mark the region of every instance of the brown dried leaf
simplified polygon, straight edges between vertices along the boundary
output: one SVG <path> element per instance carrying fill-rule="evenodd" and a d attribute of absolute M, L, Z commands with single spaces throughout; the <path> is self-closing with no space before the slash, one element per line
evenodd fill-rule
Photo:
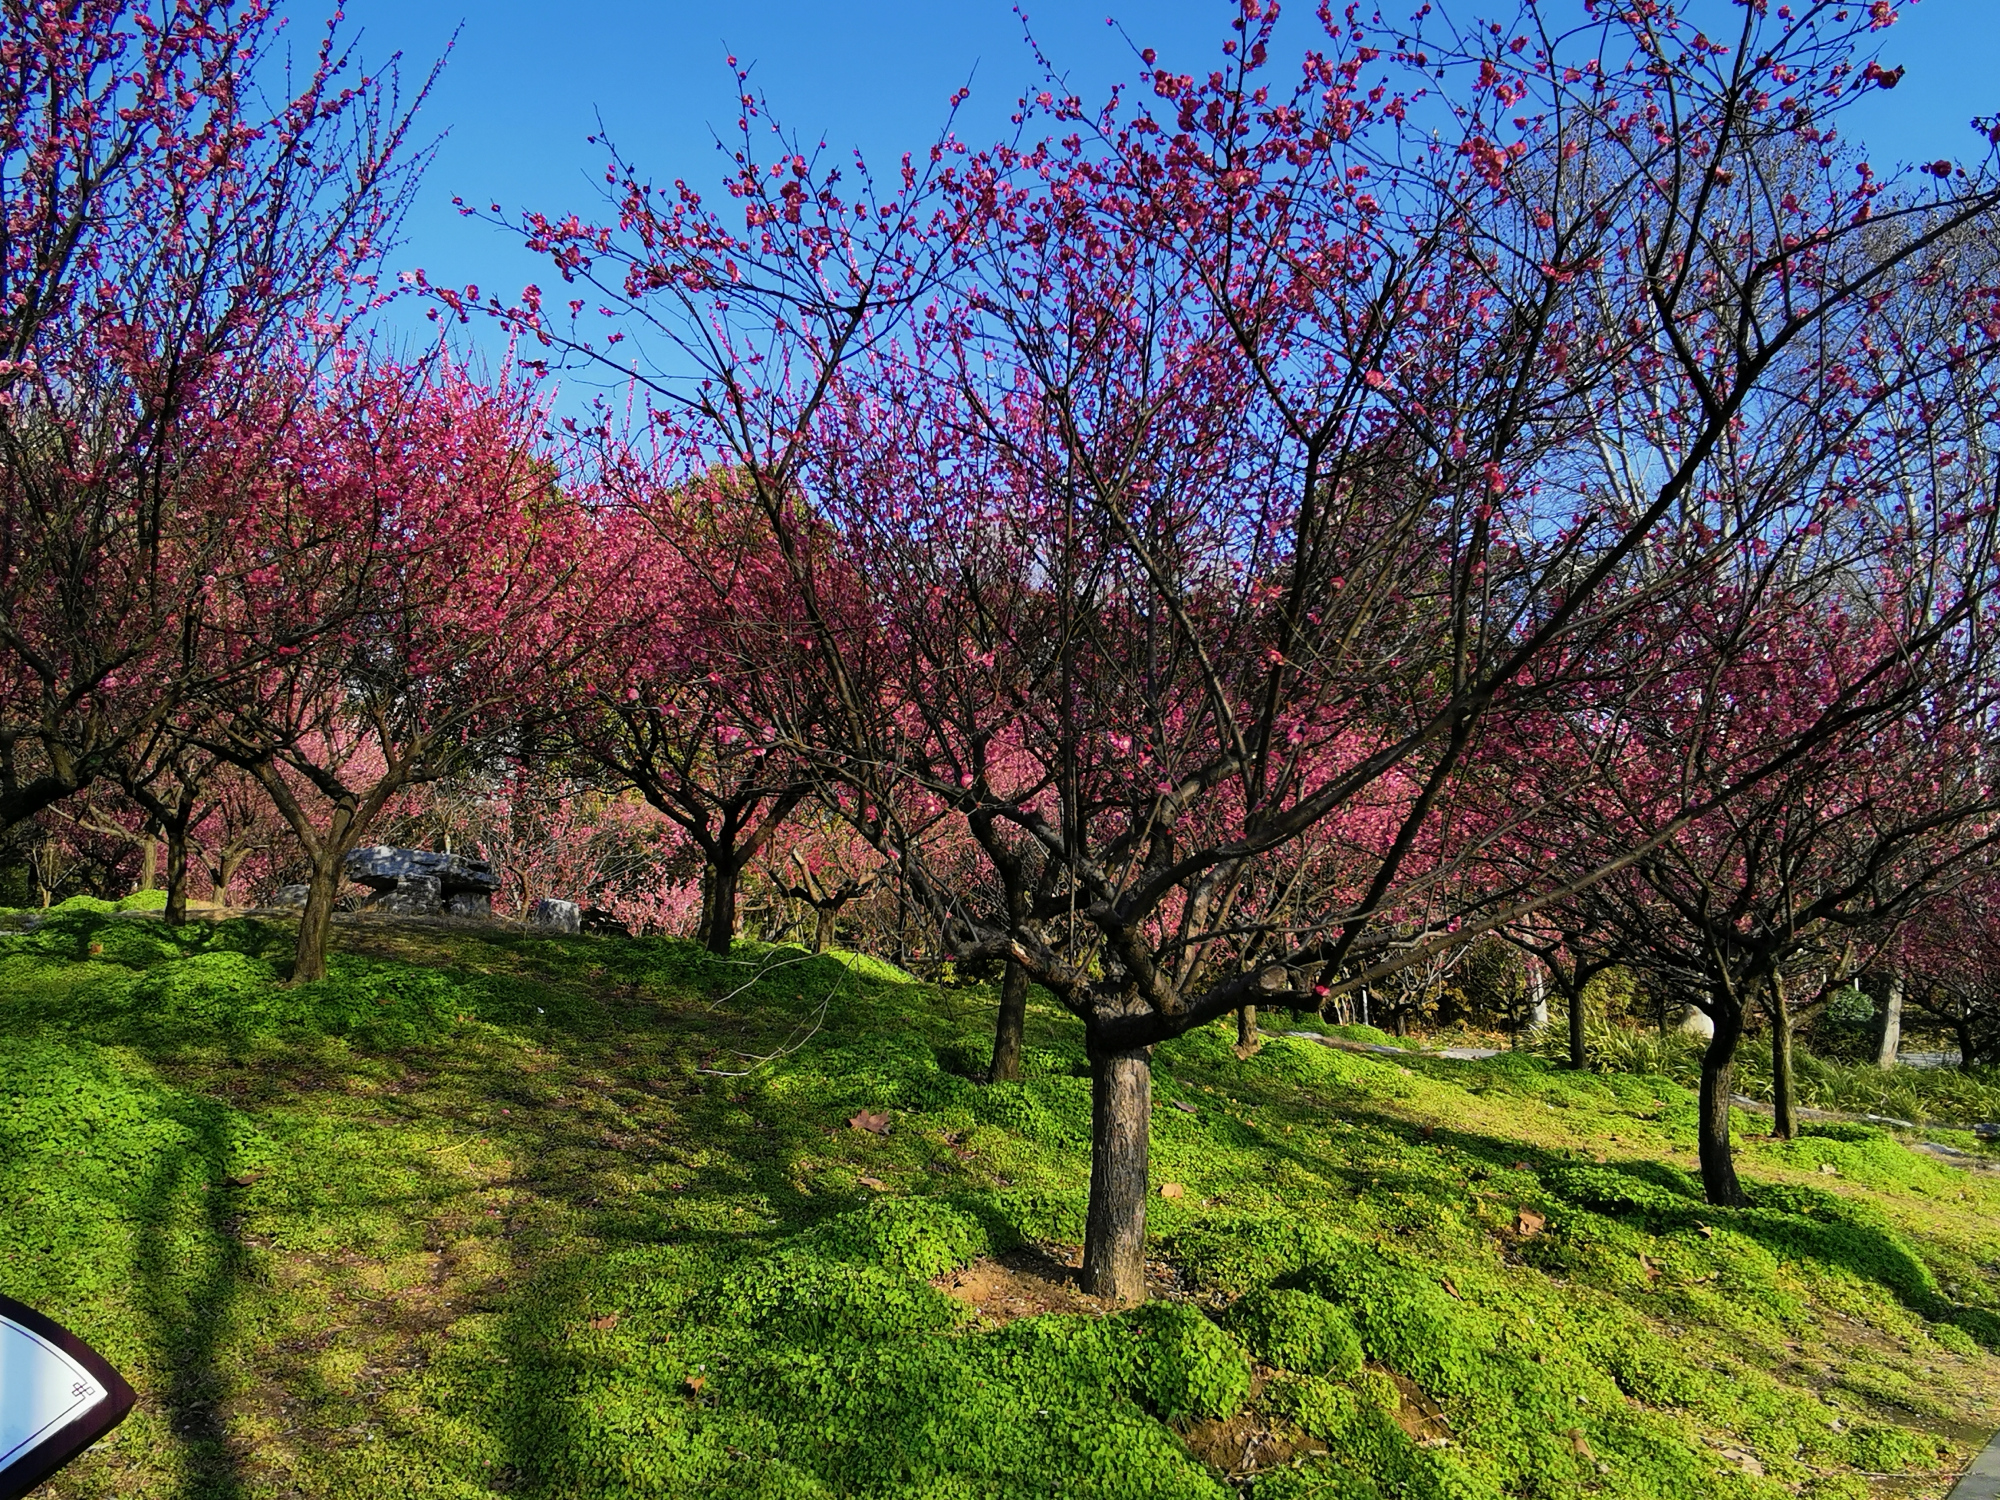
<path fill-rule="evenodd" d="M 1177 1182 L 1170 1182 L 1162 1185 L 1159 1191 L 1161 1197 L 1167 1199 L 1179 1199 L 1185 1196 L 1185 1189 L 1183 1185 Z"/>
<path fill-rule="evenodd" d="M 1546 1216 L 1527 1207 L 1518 1209 L 1516 1229 L 1523 1238 L 1531 1237 L 1541 1232 L 1546 1226 Z"/>
<path fill-rule="evenodd" d="M 861 1176 L 857 1179 L 859 1184 L 878 1192 L 887 1190 L 889 1185 L 881 1179 L 871 1176 Z"/>
<path fill-rule="evenodd" d="M 1445 1291 L 1455 1299 L 1463 1300 L 1461 1294 L 1450 1277 L 1446 1276 L 1441 1278 L 1440 1284 Z"/>
<path fill-rule="evenodd" d="M 1517 1161 L 1512 1164 L 1512 1170 L 1530 1170 L 1530 1164 L 1525 1161 Z"/>
<path fill-rule="evenodd" d="M 684 1389 L 690 1394 L 697 1394 L 705 1387 L 705 1376 L 700 1374 L 686 1376 L 683 1382 Z"/>
<path fill-rule="evenodd" d="M 871 1111 L 865 1108 L 847 1121 L 852 1130 L 865 1131 L 885 1136 L 889 1133 L 889 1117 L 887 1113 Z"/>
<path fill-rule="evenodd" d="M 1573 1427 L 1569 1431 L 1568 1435 L 1574 1452 L 1578 1457 L 1589 1460 L 1595 1456 L 1582 1429 Z"/>
<path fill-rule="evenodd" d="M 1705 1238 L 1713 1238 L 1714 1232 L 1712 1228 L 1705 1224 L 1697 1222 L 1696 1227 L 1699 1233 Z"/>
<path fill-rule="evenodd" d="M 227 1179 L 229 1185 L 240 1188 L 250 1186 L 265 1176 L 263 1171 L 251 1171 Z"/>
<path fill-rule="evenodd" d="M 608 1331 L 616 1327 L 619 1321 L 619 1314 L 612 1313 L 600 1317 L 591 1319 L 588 1324 L 593 1330 Z"/>

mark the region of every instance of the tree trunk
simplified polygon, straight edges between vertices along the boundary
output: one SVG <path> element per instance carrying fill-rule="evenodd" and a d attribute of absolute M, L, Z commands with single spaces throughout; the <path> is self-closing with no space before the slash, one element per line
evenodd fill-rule
<path fill-rule="evenodd" d="M 815 924 L 813 940 L 813 952 L 824 953 L 834 946 L 836 937 L 837 917 L 836 909 L 829 907 L 815 908 Z"/>
<path fill-rule="evenodd" d="M 1741 1206 L 1745 1200 L 1734 1166 L 1730 1135 L 1730 1103 L 1733 1090 L 1733 1060 L 1742 1032 L 1742 1014 L 1730 1001 L 1720 1001 L 1714 1019 L 1714 1033 L 1703 1053 L 1698 1130 L 1700 1164 L 1706 1202 L 1720 1206 Z"/>
<path fill-rule="evenodd" d="M 1149 1168 L 1150 1086 L 1150 1047 L 1104 1049 L 1093 1039 L 1090 1048 L 1093 1079 L 1092 1170 L 1081 1280 L 1082 1290 L 1119 1307 L 1136 1305 L 1145 1299 L 1144 1237 Z"/>
<path fill-rule="evenodd" d="M 703 936 L 704 947 L 712 954 L 728 956 L 736 932 L 737 904 L 740 870 L 719 863 L 710 866 L 708 899 L 705 903 L 708 927 Z"/>
<path fill-rule="evenodd" d="M 1884 1006 L 1884 1028 L 1878 1049 L 1877 1066 L 1885 1071 L 1896 1068 L 1900 1044 L 1904 990 L 1901 972 L 1892 972 L 1888 977 Z"/>
<path fill-rule="evenodd" d="M 1006 961 L 988 1082 L 1017 1081 L 1021 1075 L 1021 1059 L 1027 997 L 1029 982 L 1025 968 L 1011 960 Z"/>
<path fill-rule="evenodd" d="M 164 915 L 165 921 L 172 925 L 181 925 L 187 921 L 188 856 L 185 827 L 171 826 L 166 829 L 167 851 L 167 900 Z"/>
<path fill-rule="evenodd" d="M 1541 1031 L 1549 1025 L 1549 1007 L 1547 997 L 1545 976 L 1539 964 L 1530 959 L 1529 966 L 1530 971 L 1527 988 L 1528 1007 L 1527 1028 L 1531 1031 Z"/>
<path fill-rule="evenodd" d="M 158 842 L 149 830 L 140 841 L 142 854 L 139 891 L 149 892 L 157 888 L 158 878 Z"/>
<path fill-rule="evenodd" d="M 1246 1005 L 1237 1010 L 1238 1034 L 1237 1048 L 1239 1055 L 1246 1056 L 1257 1050 L 1261 1042 L 1257 1026 L 1257 1008 L 1253 1005 Z"/>
<path fill-rule="evenodd" d="M 1772 1134 L 1776 1138 L 1793 1139 L 1797 1133 L 1793 1063 L 1793 1029 L 1782 982 L 1774 973 L 1770 979 L 1771 1001 L 1774 1121 Z"/>
<path fill-rule="evenodd" d="M 1578 982 L 1569 986 L 1568 1011 L 1569 1066 L 1578 1071 L 1588 1070 L 1589 1062 L 1588 1052 L 1585 1035 L 1584 983 Z"/>
<path fill-rule="evenodd" d="M 219 856 L 215 870 L 212 898 L 225 908 L 233 906 L 232 888 L 235 876 L 243 863 L 248 860 L 248 851 L 225 851 Z"/>
<path fill-rule="evenodd" d="M 334 904 L 338 894 L 339 876 L 345 851 L 315 860 L 309 878 L 306 904 L 299 918 L 299 935 L 290 983 L 301 984 L 323 979 L 326 975 Z"/>

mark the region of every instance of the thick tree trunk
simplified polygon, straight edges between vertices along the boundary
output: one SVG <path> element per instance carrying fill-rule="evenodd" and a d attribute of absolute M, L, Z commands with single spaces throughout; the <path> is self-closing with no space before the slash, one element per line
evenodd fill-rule
<path fill-rule="evenodd" d="M 1781 980 L 1775 974 L 1771 979 L 1771 1001 L 1774 1117 L 1773 1137 L 1790 1140 L 1796 1136 L 1796 1114 L 1793 1060 L 1793 1027 Z"/>
<path fill-rule="evenodd" d="M 1247 1055 L 1257 1050 L 1262 1041 L 1257 1026 L 1257 1008 L 1253 1005 L 1246 1005 L 1237 1010 L 1238 1036 L 1237 1049 L 1240 1055 Z"/>
<path fill-rule="evenodd" d="M 834 946 L 837 926 L 837 911 L 830 907 L 815 909 L 815 922 L 813 942 L 813 952 L 824 953 Z"/>
<path fill-rule="evenodd" d="M 185 924 L 187 917 L 188 856 L 186 829 L 170 826 L 166 829 L 167 843 L 167 900 L 164 915 L 166 922 L 173 925 Z"/>
<path fill-rule="evenodd" d="M 1878 1049 L 1877 1066 L 1884 1070 L 1894 1069 L 1897 1065 L 1900 1043 L 1904 992 L 1901 974 L 1893 971 L 1888 977 L 1884 1002 L 1884 1028 Z"/>
<path fill-rule="evenodd" d="M 149 831 L 141 841 L 141 851 L 142 855 L 139 890 L 147 893 L 157 888 L 158 880 L 158 841 Z"/>
<path fill-rule="evenodd" d="M 290 982 L 295 985 L 312 982 L 326 977 L 334 904 L 338 894 L 339 876 L 345 851 L 315 861 L 308 882 L 307 900 L 299 920 L 299 935 Z"/>
<path fill-rule="evenodd" d="M 1730 1103 L 1733 1090 L 1733 1060 L 1742 1032 L 1742 1014 L 1728 1001 L 1718 1002 L 1713 1035 L 1703 1053 L 1698 1130 L 1700 1164 L 1706 1201 L 1717 1206 L 1741 1206 L 1745 1200 L 1734 1166 L 1730 1134 Z"/>
<path fill-rule="evenodd" d="M 711 865 L 706 911 L 707 929 L 703 936 L 703 944 L 710 953 L 725 956 L 730 952 L 736 929 L 738 893 L 741 870 L 723 865 Z"/>
<path fill-rule="evenodd" d="M 1021 1075 L 1021 1059 L 1029 979 L 1025 968 L 1009 959 L 1005 968 L 991 1060 L 987 1082 L 1017 1081 Z"/>
<path fill-rule="evenodd" d="M 1585 1033 L 1584 985 L 1580 982 L 1570 986 L 1568 997 L 1568 1022 L 1569 1064 L 1572 1069 L 1579 1071 L 1587 1070 L 1589 1062 Z"/>
<path fill-rule="evenodd" d="M 1093 1041 L 1090 1048 L 1093 1078 L 1092 1169 L 1081 1280 L 1082 1290 L 1115 1306 L 1133 1306 L 1145 1299 L 1144 1239 L 1149 1167 L 1150 1089 L 1150 1047 L 1107 1049 Z"/>
<path fill-rule="evenodd" d="M 1527 1027 L 1530 1031 L 1541 1031 L 1549 1025 L 1549 1012 L 1545 976 L 1539 963 L 1530 959 L 1527 989 L 1528 1008 Z"/>

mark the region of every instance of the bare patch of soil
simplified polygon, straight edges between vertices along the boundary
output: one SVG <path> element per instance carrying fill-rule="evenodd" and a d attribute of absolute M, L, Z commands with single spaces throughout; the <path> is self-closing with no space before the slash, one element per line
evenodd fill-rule
<path fill-rule="evenodd" d="M 1387 1376 L 1396 1387 L 1401 1399 L 1393 1419 L 1417 1447 L 1443 1447 L 1455 1438 L 1448 1418 L 1441 1406 L 1411 1379 L 1378 1363 L 1371 1362 L 1369 1368 Z"/>
<path fill-rule="evenodd" d="M 1328 1451 L 1308 1434 L 1281 1419 L 1245 1410 L 1226 1420 L 1203 1419 L 1192 1424 L 1181 1434 L 1191 1453 L 1229 1483 L 1252 1478 L 1258 1473 L 1286 1466 L 1299 1458 L 1322 1454 Z M 1259 1371 L 1260 1385 L 1265 1372 Z"/>
<path fill-rule="evenodd" d="M 934 1280 L 933 1285 L 971 1307 L 989 1324 L 1005 1324 L 1018 1318 L 1058 1312 L 1098 1317 L 1114 1309 L 1099 1298 L 1083 1292 L 1077 1282 L 1082 1255 L 1080 1248 L 1051 1243 L 1022 1245 L 997 1257 L 980 1259 Z M 1173 1297 L 1179 1292 L 1178 1280 L 1171 1268 L 1161 1263 L 1148 1262 L 1148 1292 L 1153 1297 Z"/>

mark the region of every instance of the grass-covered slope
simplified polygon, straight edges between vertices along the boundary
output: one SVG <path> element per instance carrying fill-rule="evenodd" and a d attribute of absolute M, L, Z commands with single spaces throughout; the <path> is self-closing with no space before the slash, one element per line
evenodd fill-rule
<path fill-rule="evenodd" d="M 977 1085 L 992 997 L 912 984 L 878 964 L 743 950 L 727 964 L 683 944 L 349 929 L 333 979 L 294 991 L 273 983 L 287 934 L 246 920 L 171 932 L 154 920 L 76 909 L 31 934 L 0 937 L 0 1289 L 68 1321 L 135 1378 L 141 1408 L 51 1491 L 73 1496 L 1140 1496 L 1373 1497 L 1938 1495 L 2000 1412 L 2000 1176 L 1949 1166 L 1870 1128 L 1827 1127 L 1791 1144 L 1746 1144 L 1754 1208 L 1707 1210 L 1692 1183 L 1693 1098 L 1665 1079 L 1569 1076 L 1524 1055 L 1475 1064 L 1366 1055 L 1276 1037 L 1244 1062 L 1221 1027 L 1161 1049 L 1155 1081 L 1153 1250 L 1164 1300 L 1112 1318 L 1077 1309 L 1001 1321 L 995 1277 L 1081 1235 L 1089 1086 L 1074 1025 L 1036 1010 L 1026 1083 Z"/>

